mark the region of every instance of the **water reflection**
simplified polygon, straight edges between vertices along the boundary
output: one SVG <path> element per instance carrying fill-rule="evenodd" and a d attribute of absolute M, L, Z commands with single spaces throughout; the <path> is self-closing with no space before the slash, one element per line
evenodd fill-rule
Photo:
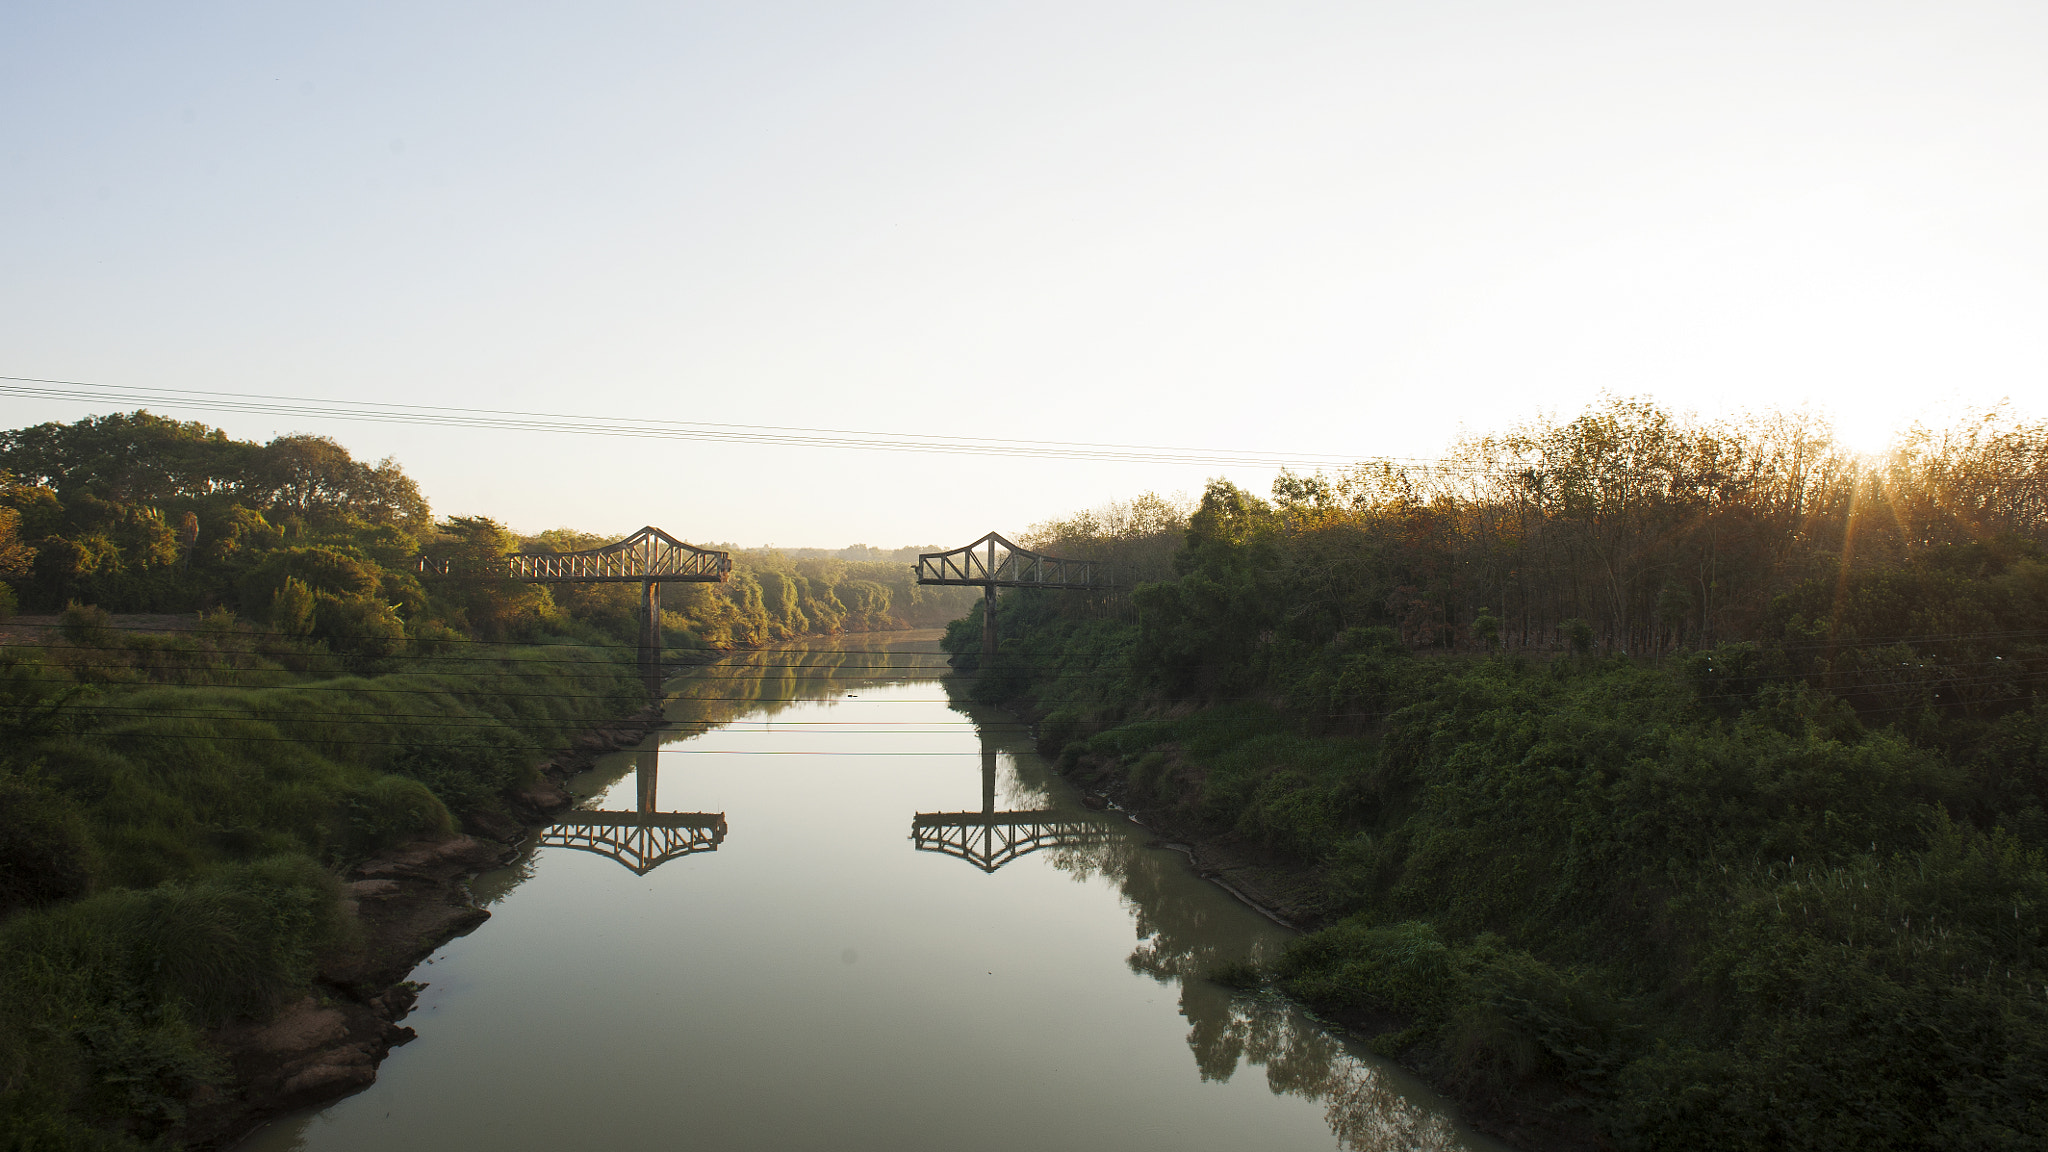
<path fill-rule="evenodd" d="M 1127 834 L 1101 821 L 1090 821 L 1056 809 L 996 812 L 997 747 L 990 732 L 984 727 L 981 732 L 982 811 L 914 814 L 911 837 L 916 850 L 937 852 L 964 860 L 989 873 L 1022 856 L 1048 848 L 1081 848 L 1102 845 Z"/>
<path fill-rule="evenodd" d="M 1264 959 L 1289 938 L 1114 813 L 1094 812 L 1036 756 L 1014 717 L 943 701 L 934 636 L 847 637 L 845 652 L 762 651 L 671 681 L 669 751 L 609 756 L 571 786 L 621 812 L 574 814 L 540 842 L 602 853 L 631 871 L 540 852 L 473 885 L 477 898 L 501 905 L 491 927 L 441 949 L 416 1021 L 423 1041 L 400 1049 L 370 1091 L 272 1129 L 246 1152 L 430 1152 L 482 1143 L 509 1152 L 582 1147 L 669 1148 L 684 1124 L 693 1144 L 887 1152 L 970 1143 L 1002 1152 L 1111 1145 L 1137 1152 L 1244 1149 L 1498 1149 L 1450 1125 L 1429 1093 L 1274 995 L 1241 995 L 1207 978 L 1225 966 Z M 921 813 L 933 852 L 945 838 L 980 874 L 904 851 L 902 816 L 921 808 L 973 804 L 970 762 L 982 769 L 978 813 Z M 657 769 L 667 768 L 670 803 L 728 811 L 747 837 L 721 846 L 719 815 L 658 812 Z M 646 876 L 660 861 L 714 846 L 719 857 Z M 705 821 L 664 844 L 660 816 Z M 1040 836 L 1028 825 L 1063 825 L 1072 833 Z"/>
<path fill-rule="evenodd" d="M 801 649 L 780 648 L 734 653 L 714 664 L 694 668 L 666 684 L 666 713 L 675 728 L 669 738 L 714 730 L 744 717 L 750 721 L 767 720 L 799 704 L 841 699 L 865 686 L 935 681 L 949 672 L 946 654 L 936 650 L 932 640 L 909 641 L 883 633 L 840 637 L 845 647 Z"/>
<path fill-rule="evenodd" d="M 1263 1067 L 1269 1091 L 1323 1103 L 1326 1120 L 1341 1147 L 1368 1152 L 1438 1152 L 1469 1147 L 1441 1112 L 1404 1096 L 1386 1065 L 1362 1059 L 1292 1003 L 1272 992 L 1238 993 L 1209 977 L 1227 964 L 1267 961 L 1266 940 L 1279 941 L 1276 934 L 1261 933 L 1249 943 L 1229 925 L 1242 923 L 1242 910 L 1216 899 L 1216 889 L 1192 880 L 1181 857 L 1148 844 L 1141 832 L 1053 846 L 1048 862 L 1082 882 L 1101 878 L 1116 885 L 1133 918 L 1138 944 L 1125 960 L 1131 970 L 1178 989 L 1180 1014 L 1190 1023 L 1186 1041 L 1203 1081 L 1228 1081 L 1242 1068 Z M 1015 757 L 1019 788 L 1047 794 L 1052 778 L 1042 759 L 1028 754 Z M 985 773 L 1000 737 L 1019 740 L 996 725 L 983 726 Z M 991 795 L 985 775 L 985 809 Z"/>
<path fill-rule="evenodd" d="M 577 809 L 569 812 L 543 831 L 535 847 L 561 847 L 600 854 L 615 860 L 640 876 L 669 861 L 693 853 L 715 851 L 728 832 L 724 813 L 659 812 L 655 808 L 658 786 L 658 752 L 651 749 L 634 753 L 637 802 L 634 812 Z"/>

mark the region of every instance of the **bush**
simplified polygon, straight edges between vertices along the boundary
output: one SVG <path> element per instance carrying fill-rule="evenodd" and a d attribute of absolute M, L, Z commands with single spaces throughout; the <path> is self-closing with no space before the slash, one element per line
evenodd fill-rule
<path fill-rule="evenodd" d="M 96 868 L 97 853 L 81 815 L 69 801 L 38 778 L 0 769 L 0 919 L 19 909 L 35 908 L 85 895 L 91 887 Z"/>
<path fill-rule="evenodd" d="M 315 598 L 310 633 L 315 639 L 325 641 L 333 651 L 374 661 L 396 655 L 404 648 L 406 641 L 405 625 L 390 605 L 370 597 L 343 598 L 322 594 Z"/>
<path fill-rule="evenodd" d="M 460 814 L 503 808 L 502 797 L 509 791 L 533 782 L 537 775 L 532 765 L 533 745 L 507 730 L 491 729 L 483 731 L 452 734 L 433 744 L 417 744 L 404 747 L 388 764 L 389 771 L 414 779 L 427 787 L 450 811 Z"/>
<path fill-rule="evenodd" d="M 453 831 L 454 823 L 446 806 L 421 782 L 401 777 L 386 776 L 377 779 L 365 788 L 346 797 L 345 802 L 348 814 L 348 844 L 351 855 L 362 855 L 421 835 L 446 834 Z"/>
<path fill-rule="evenodd" d="M 115 646 L 119 639 L 113 628 L 111 615 L 102 608 L 71 601 L 61 615 L 59 626 L 61 634 L 70 644 L 90 648 L 105 648 Z"/>
<path fill-rule="evenodd" d="M 1413 921 L 1378 927 L 1361 918 L 1355 917 L 1292 942 L 1277 969 L 1290 991 L 1313 1003 L 1342 1008 L 1374 1008 L 1410 1014 L 1431 1022 L 1443 1019 L 1463 993 L 1463 977 L 1453 953 L 1429 923 Z"/>
<path fill-rule="evenodd" d="M 262 1017 L 306 985 L 317 950 L 340 930 L 338 883 L 304 857 L 280 857 L 215 870 L 195 883 L 106 892 L 60 907 L 17 915 L 0 928 L 0 1110 L 42 1117 L 22 1128 L 54 1147 L 109 1146 L 54 1113 L 125 1122 L 147 1137 L 178 1121 L 195 1089 L 223 1078 L 201 1029 L 237 1017 Z"/>

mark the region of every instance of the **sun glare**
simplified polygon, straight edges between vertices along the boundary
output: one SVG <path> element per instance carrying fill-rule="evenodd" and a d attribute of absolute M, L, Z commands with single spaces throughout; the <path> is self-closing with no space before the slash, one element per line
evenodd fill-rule
<path fill-rule="evenodd" d="M 1891 447 L 1898 432 L 1908 421 L 1893 413 L 1879 409 L 1858 410 L 1854 408 L 1834 411 L 1830 417 L 1834 438 L 1838 445 L 1860 456 L 1875 459 Z"/>

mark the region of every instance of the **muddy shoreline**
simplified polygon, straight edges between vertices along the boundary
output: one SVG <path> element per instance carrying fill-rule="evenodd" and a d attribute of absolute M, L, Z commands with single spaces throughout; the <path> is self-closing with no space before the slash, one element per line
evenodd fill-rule
<path fill-rule="evenodd" d="M 661 705 L 650 705 L 639 712 L 593 727 L 540 765 L 541 780 L 511 797 L 517 820 L 503 819 L 448 838 L 410 842 L 357 864 L 343 876 L 346 903 L 360 929 L 355 938 L 322 958 L 310 992 L 265 1022 L 235 1021 L 216 1031 L 213 1038 L 233 1076 L 229 1084 L 193 1099 L 177 1138 L 197 1149 L 227 1148 L 279 1116 L 349 1096 L 373 1084 L 378 1066 L 392 1049 L 416 1037 L 402 1022 L 415 1004 L 420 986 L 409 979 L 413 969 L 449 940 L 471 932 L 491 916 L 472 900 L 467 883 L 480 873 L 516 860 L 525 835 L 575 803 L 564 784 L 607 753 L 633 748 L 667 723 Z"/>

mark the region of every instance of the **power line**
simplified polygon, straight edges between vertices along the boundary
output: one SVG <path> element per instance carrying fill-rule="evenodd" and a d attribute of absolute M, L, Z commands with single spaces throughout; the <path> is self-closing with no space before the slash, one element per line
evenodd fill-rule
<path fill-rule="evenodd" d="M 48 378 L 0 376 L 0 394 L 47 400 L 152 405 L 161 408 L 232 412 L 286 417 L 645 439 L 730 443 L 747 445 L 1206 466 L 1307 467 L 1388 466 L 1423 469 L 1443 475 L 1517 475 L 1541 464 L 1529 460 L 1490 465 L 1452 464 L 1441 459 L 1174 446 L 948 436 L 911 432 L 758 425 L 371 402 L 257 393 L 108 384 Z M 1986 480 L 2048 485 L 2048 477 L 2031 474 L 1985 476 Z"/>
<path fill-rule="evenodd" d="M 0 376 L 0 395 L 100 403 L 127 403 L 291 417 L 650 439 L 703 441 L 768 446 L 787 446 L 1117 462 L 1285 467 L 1294 464 L 1329 467 L 1361 462 L 1349 455 L 966 437 L 900 432 L 715 423 L 380 403 L 221 391 L 109 385 L 43 378 Z M 1380 457 L 1372 462 L 1416 462 Z"/>

